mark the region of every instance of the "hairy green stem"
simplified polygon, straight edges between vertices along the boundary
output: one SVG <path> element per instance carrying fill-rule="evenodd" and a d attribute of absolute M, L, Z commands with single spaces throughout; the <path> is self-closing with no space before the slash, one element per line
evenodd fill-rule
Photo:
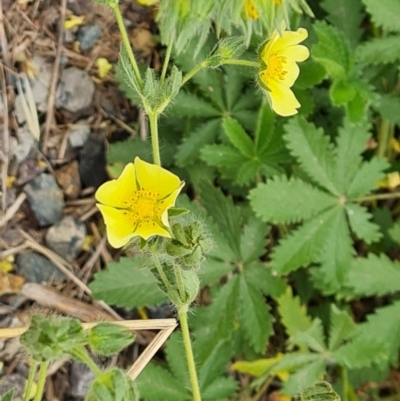
<path fill-rule="evenodd" d="M 152 149 L 154 164 L 161 166 L 160 151 L 159 147 L 158 126 L 158 118 L 159 114 L 155 112 L 153 112 L 149 114 L 150 127 L 151 137 Z"/>
<path fill-rule="evenodd" d="M 167 50 L 164 61 L 162 70 L 161 77 L 160 76 L 161 83 L 163 83 L 165 79 L 168 66 L 170 58 L 173 45 L 173 41 L 172 40 L 168 43 Z"/>
<path fill-rule="evenodd" d="M 153 254 L 153 261 L 156 267 L 157 271 L 160 276 L 163 283 L 167 289 L 169 292 L 171 288 L 171 285 L 164 271 L 163 270 L 162 266 L 156 254 Z"/>
<path fill-rule="evenodd" d="M 45 384 L 47 372 L 49 365 L 50 361 L 44 361 L 46 362 L 42 362 L 39 373 L 39 376 L 37 384 L 37 388 L 35 396 L 34 401 L 41 401 L 42 399 Z"/>
<path fill-rule="evenodd" d="M 76 347 L 71 351 L 71 355 L 76 359 L 81 362 L 84 362 L 92 371 L 96 376 L 100 376 L 102 373 L 102 371 L 90 357 L 87 353 L 85 349 L 81 349 L 80 347 Z"/>
<path fill-rule="evenodd" d="M 188 305 L 185 305 L 178 309 L 178 314 L 180 322 L 185 350 L 191 384 L 192 389 L 193 401 L 201 401 L 201 397 L 199 385 L 197 375 L 194 358 L 189 330 L 187 316 L 188 309 Z"/>
<path fill-rule="evenodd" d="M 343 401 L 348 401 L 349 399 L 348 394 L 349 396 L 349 383 L 347 371 L 346 367 L 340 366 L 340 375 L 342 380 L 343 390 Z"/>
<path fill-rule="evenodd" d="M 122 40 L 127 53 L 135 75 L 138 82 L 142 89 L 143 84 L 139 69 L 134 55 L 130 44 L 126 29 L 124 24 L 122 15 L 119 8 L 118 4 L 112 6 L 113 11 L 114 11 L 119 29 L 122 36 Z"/>
<path fill-rule="evenodd" d="M 390 131 L 391 127 L 389 121 L 385 119 L 382 119 L 379 129 L 379 142 L 377 152 L 377 156 L 381 158 L 385 157 L 387 150 L 389 142 Z"/>
<path fill-rule="evenodd" d="M 186 293 L 183 281 L 182 273 L 180 268 L 178 265 L 174 264 L 173 269 L 174 267 L 174 273 L 176 280 L 177 285 L 180 297 L 182 302 L 184 303 L 188 300 L 187 299 Z"/>
<path fill-rule="evenodd" d="M 225 59 L 227 60 L 223 60 L 222 64 L 235 65 L 246 66 L 256 68 L 260 68 L 260 64 L 258 62 L 249 60 L 235 59 Z"/>
<path fill-rule="evenodd" d="M 184 76 L 182 80 L 181 87 L 188 81 L 196 74 L 203 69 L 208 67 L 208 63 L 207 60 L 205 60 L 196 66 Z"/>
<path fill-rule="evenodd" d="M 349 201 L 356 202 L 367 202 L 371 201 L 380 200 L 391 199 L 400 198 L 400 192 L 394 192 L 392 193 L 376 194 L 365 196 L 349 199 Z"/>
<path fill-rule="evenodd" d="M 32 386 L 34 381 L 34 377 L 37 370 L 39 364 L 37 361 L 33 360 L 32 361 L 29 372 L 28 379 L 26 383 L 25 391 L 24 392 L 23 401 L 29 401 L 31 397 L 30 396 L 32 390 Z"/>

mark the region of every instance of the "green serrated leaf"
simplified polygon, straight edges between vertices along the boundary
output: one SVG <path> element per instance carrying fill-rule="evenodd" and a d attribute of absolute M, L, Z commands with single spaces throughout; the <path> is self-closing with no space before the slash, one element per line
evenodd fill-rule
<path fill-rule="evenodd" d="M 364 16 L 362 12 L 362 5 L 360 0 L 323 0 L 321 3 L 321 7 L 328 12 L 327 18 L 330 23 L 344 33 L 346 37 L 352 45 L 353 48 L 355 48 L 362 34 L 361 25 Z"/>
<path fill-rule="evenodd" d="M 389 229 L 389 234 L 390 236 L 395 242 L 400 243 L 400 221 L 399 221 L 395 223 L 391 229 Z"/>
<path fill-rule="evenodd" d="M 283 384 L 282 393 L 295 396 L 305 388 L 315 383 L 319 379 L 325 371 L 325 362 L 323 358 L 321 358 L 311 363 L 306 365 L 296 372 L 289 377 L 288 381 Z"/>
<path fill-rule="evenodd" d="M 360 333 L 359 338 L 367 345 L 369 340 L 372 343 L 378 339 L 386 345 L 390 363 L 395 367 L 398 363 L 398 354 L 400 347 L 400 319 L 394 317 L 400 316 L 400 301 L 398 300 L 390 305 L 376 309 L 375 313 L 371 314 L 367 316 L 367 322 L 360 324 Z"/>
<path fill-rule="evenodd" d="M 276 223 L 293 223 L 308 219 L 337 204 L 337 198 L 334 197 L 299 179 L 295 178 L 289 179 L 285 176 L 276 176 L 265 184 L 261 184 L 256 188 L 250 191 L 249 199 L 254 212 L 264 221 Z"/>
<path fill-rule="evenodd" d="M 108 163 L 115 163 L 120 162 L 125 164 L 134 161 L 135 157 L 137 156 L 144 160 L 148 162 L 152 162 L 151 151 L 151 145 L 150 141 L 144 141 L 138 138 L 130 138 L 127 140 L 114 143 L 110 144 L 108 149 L 107 154 Z"/>
<path fill-rule="evenodd" d="M 374 223 L 370 221 L 372 219 L 372 215 L 368 212 L 366 208 L 360 205 L 352 203 L 347 203 L 345 206 L 351 229 L 356 234 L 358 238 L 362 239 L 368 244 L 378 241 L 382 236 L 379 229 L 379 226 Z"/>
<path fill-rule="evenodd" d="M 353 369 L 371 366 L 373 364 L 380 364 L 387 359 L 387 349 L 379 337 L 374 339 L 371 338 L 367 340 L 359 336 L 357 336 L 354 340 L 347 343 L 331 353 L 332 358 L 339 364 L 348 368 Z"/>
<path fill-rule="evenodd" d="M 329 350 L 332 351 L 336 350 L 341 344 L 351 338 L 357 333 L 358 329 L 356 324 L 351 317 L 346 311 L 340 310 L 334 305 L 331 305 L 330 321 L 329 342 Z"/>
<path fill-rule="evenodd" d="M 249 220 L 243 229 L 241 237 L 241 254 L 243 258 L 243 262 L 246 264 L 250 263 L 256 260 L 265 253 L 266 249 L 266 237 L 270 229 L 270 227 L 253 216 L 251 216 Z"/>
<path fill-rule="evenodd" d="M 186 385 L 176 378 L 166 369 L 153 363 L 149 363 L 144 369 L 135 381 L 139 390 L 141 397 L 147 401 L 188 401 L 192 399 L 192 397 L 188 390 Z M 157 385 L 153 384 L 157 383 Z"/>
<path fill-rule="evenodd" d="M 350 53 L 349 45 L 344 35 L 335 27 L 327 25 L 326 22 L 318 21 L 314 24 L 314 28 L 318 37 L 318 43 L 314 45 L 311 52 L 316 60 L 324 66 L 329 76 L 336 80 L 346 80 L 352 68 L 352 63 Z"/>
<path fill-rule="evenodd" d="M 298 370 L 302 367 L 312 364 L 321 360 L 321 356 L 317 354 L 313 353 L 288 353 L 283 356 L 281 360 L 274 365 L 271 370 L 271 373 L 275 373 L 283 371 L 294 371 Z"/>
<path fill-rule="evenodd" d="M 304 118 L 292 118 L 285 126 L 286 133 L 285 138 L 287 145 L 291 152 L 296 158 L 305 172 L 318 184 L 326 189 L 333 194 L 339 195 L 338 191 L 333 181 L 334 171 L 333 146 L 328 136 L 324 135 L 322 129 L 317 129 L 314 125 L 309 123 Z"/>
<path fill-rule="evenodd" d="M 300 73 L 298 78 L 296 81 L 295 86 L 300 89 L 304 89 L 311 88 L 318 84 L 322 82 L 326 75 L 326 71 L 322 64 L 316 61 L 311 58 L 311 59 L 305 61 L 299 64 Z"/>
<path fill-rule="evenodd" d="M 335 209 L 330 209 L 318 215 L 280 241 L 279 245 L 274 248 L 272 255 L 272 269 L 280 274 L 285 274 L 297 269 L 302 266 L 306 266 L 313 261 L 319 261 L 321 250 L 326 241 L 326 237 L 330 230 L 337 213 Z"/>
<path fill-rule="evenodd" d="M 248 159 L 236 149 L 231 146 L 219 144 L 213 144 L 211 145 L 205 145 L 201 150 L 201 159 L 205 161 L 208 165 L 221 168 L 224 167 L 232 167 L 237 168 L 237 166 L 242 164 Z"/>
<path fill-rule="evenodd" d="M 233 271 L 233 266 L 228 263 L 223 262 L 215 260 L 211 258 L 207 258 L 205 262 L 202 264 L 201 268 L 198 273 L 199 278 L 201 283 L 201 287 L 217 282 L 223 277 L 229 273 Z"/>
<path fill-rule="evenodd" d="M 290 287 L 287 287 L 286 293 L 282 295 L 277 299 L 278 305 L 278 310 L 281 317 L 282 322 L 285 327 L 287 334 L 291 337 L 297 333 L 307 331 L 312 325 L 311 318 L 307 315 L 305 306 L 301 305 L 300 298 L 292 296 L 292 291 Z"/>
<path fill-rule="evenodd" d="M 339 396 L 333 389 L 331 385 L 327 382 L 323 381 L 320 381 L 307 388 L 303 390 L 300 396 L 302 401 L 339 401 L 341 400 Z"/>
<path fill-rule="evenodd" d="M 368 12 L 371 16 L 372 21 L 378 26 L 382 27 L 384 30 L 400 32 L 400 22 L 398 18 L 397 18 L 400 13 L 400 2 L 397 0 L 381 0 L 378 2 L 375 0 L 362 0 L 366 7 Z"/>
<path fill-rule="evenodd" d="M 178 117 L 180 118 L 185 117 L 210 118 L 217 117 L 221 115 L 220 111 L 211 104 L 202 98 L 191 92 L 185 91 L 180 91 L 178 95 L 175 97 L 173 105 L 168 109 L 168 117 Z"/>
<path fill-rule="evenodd" d="M 378 187 L 378 182 L 385 177 L 384 170 L 388 168 L 389 164 L 386 159 L 373 157 L 370 161 L 364 162 L 358 170 L 353 180 L 349 185 L 346 192 L 347 197 L 351 198 L 361 196 L 366 194 Z"/>
<path fill-rule="evenodd" d="M 247 282 L 245 276 L 240 276 L 240 302 L 239 317 L 241 324 L 241 328 L 244 332 L 250 344 L 256 352 L 261 353 L 265 350 L 267 342 L 273 331 L 272 325 L 273 319 L 269 311 L 269 308 L 260 292 L 251 284 Z"/>
<path fill-rule="evenodd" d="M 95 278 L 90 284 L 94 299 L 106 301 L 109 305 L 131 308 L 149 305 L 156 305 L 165 299 L 164 295 L 158 288 L 156 279 L 148 268 L 143 268 L 143 259 L 139 258 L 127 259 L 129 258 L 121 258 L 119 262 L 112 262 L 107 265 L 107 269 L 95 274 Z"/>
<path fill-rule="evenodd" d="M 202 396 L 204 400 L 215 400 L 228 399 L 237 391 L 238 387 L 238 382 L 233 379 L 229 377 L 219 377 L 205 388 L 202 392 Z"/>
<path fill-rule="evenodd" d="M 181 384 L 184 388 L 188 388 L 190 385 L 190 381 L 188 371 L 187 364 L 184 358 L 182 358 L 182 350 L 184 346 L 181 332 L 174 332 L 169 338 L 166 344 L 165 350 L 166 354 L 166 358 L 168 362 L 169 367 L 175 378 L 178 379 Z"/>
<path fill-rule="evenodd" d="M 375 106 L 377 110 L 382 116 L 383 118 L 388 120 L 391 124 L 395 125 L 400 126 L 400 113 L 397 112 L 400 108 L 400 100 L 398 97 L 381 94 L 379 104 Z"/>
<path fill-rule="evenodd" d="M 238 121 L 230 117 L 223 119 L 222 126 L 225 134 L 228 138 L 234 147 L 235 146 L 246 158 L 252 158 L 254 155 L 254 145 L 252 141 L 243 128 L 238 122 Z"/>
<path fill-rule="evenodd" d="M 343 195 L 354 178 L 362 161 L 361 154 L 366 148 L 367 141 L 370 135 L 369 131 L 369 127 L 366 123 L 360 124 L 353 124 L 345 117 L 343 127 L 339 127 L 339 134 L 337 138 L 335 169 L 335 182 L 338 189 Z"/>
<path fill-rule="evenodd" d="M 384 37 L 376 38 L 370 41 L 364 43 L 357 48 L 357 55 L 358 59 L 362 64 L 367 65 L 375 65 L 381 63 L 385 64 L 394 62 L 400 59 L 400 36 L 390 36 Z"/>
<path fill-rule="evenodd" d="M 337 106 L 349 104 L 348 103 L 353 100 L 357 93 L 356 89 L 352 83 L 347 81 L 341 80 L 335 80 L 331 86 L 329 91 L 330 95 L 333 105 Z"/>
<path fill-rule="evenodd" d="M 400 263 L 392 261 L 384 254 L 378 256 L 373 254 L 369 254 L 368 258 L 359 258 L 354 261 L 351 269 L 348 274 L 346 281 L 346 285 L 352 288 L 354 294 L 358 296 L 368 296 L 377 295 L 379 296 L 400 291 Z"/>
<path fill-rule="evenodd" d="M 199 184 L 199 193 L 202 205 L 206 210 L 220 230 L 228 240 L 227 242 L 235 255 L 238 262 L 242 259 L 240 252 L 240 233 L 239 229 L 241 224 L 241 218 L 239 209 L 234 205 L 232 199 L 225 197 L 221 191 L 205 181 Z"/>
<path fill-rule="evenodd" d="M 315 318 L 312 322 L 311 326 L 305 331 L 300 331 L 296 333 L 291 337 L 290 341 L 294 344 L 305 349 L 309 349 L 318 353 L 324 353 L 326 350 L 325 341 L 322 323 L 319 318 Z"/>
<path fill-rule="evenodd" d="M 198 158 L 199 154 L 199 149 L 201 149 L 205 144 L 213 142 L 214 139 L 218 133 L 220 126 L 221 121 L 218 119 L 212 119 L 199 126 L 191 132 L 190 136 L 184 139 L 182 144 L 179 147 L 176 156 L 176 161 L 179 166 L 185 166 L 191 163 Z"/>

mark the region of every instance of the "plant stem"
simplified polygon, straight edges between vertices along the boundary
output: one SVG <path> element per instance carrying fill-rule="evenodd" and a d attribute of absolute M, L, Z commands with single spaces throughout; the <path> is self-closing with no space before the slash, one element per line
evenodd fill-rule
<path fill-rule="evenodd" d="M 180 296 L 182 302 L 185 303 L 187 300 L 185 288 L 184 286 L 182 274 L 179 266 L 175 264 L 174 263 L 173 269 L 174 267 L 174 272 L 178 289 Z"/>
<path fill-rule="evenodd" d="M 124 24 L 122 15 L 119 8 L 118 4 L 114 5 L 116 6 L 111 6 L 115 14 L 118 26 L 122 36 L 122 40 L 126 50 L 135 75 L 140 87 L 142 88 L 143 84 L 139 69 L 134 55 L 130 44 L 126 29 Z"/>
<path fill-rule="evenodd" d="M 153 254 L 153 261 L 156 267 L 157 271 L 160 276 L 163 283 L 168 290 L 169 291 L 171 287 L 171 285 L 167 277 L 164 272 L 160 262 L 157 256 L 158 255 Z"/>
<path fill-rule="evenodd" d="M 377 156 L 381 158 L 386 156 L 387 149 L 389 141 L 390 129 L 390 124 L 388 120 L 384 119 L 381 120 L 379 131 L 379 142 L 377 152 Z"/>
<path fill-rule="evenodd" d="M 46 362 L 42 362 L 39 373 L 39 376 L 37 386 L 37 390 L 35 396 L 34 401 L 41 401 L 44 389 L 48 367 L 50 362 L 48 361 L 44 361 Z"/>
<path fill-rule="evenodd" d="M 392 193 L 376 194 L 360 197 L 349 199 L 349 201 L 356 202 L 365 202 L 379 200 L 391 199 L 400 198 L 400 192 L 394 192 Z"/>
<path fill-rule="evenodd" d="M 345 367 L 341 366 L 340 369 L 340 375 L 342 380 L 343 390 L 343 401 L 348 401 L 349 389 L 349 383 L 348 379 L 347 370 Z"/>
<path fill-rule="evenodd" d="M 181 87 L 188 81 L 196 74 L 203 69 L 209 66 L 207 60 L 205 60 L 196 66 L 184 76 L 182 80 Z"/>
<path fill-rule="evenodd" d="M 194 358 L 191 342 L 187 319 L 188 305 L 185 305 L 178 309 L 178 314 L 181 326 L 183 341 L 184 343 L 190 378 L 191 384 L 192 389 L 193 401 L 201 401 L 201 397 L 197 375 Z"/>
<path fill-rule="evenodd" d="M 151 135 L 152 149 L 154 164 L 161 166 L 160 152 L 159 148 L 158 127 L 158 114 L 154 112 L 153 112 L 149 114 L 150 128 Z"/>
<path fill-rule="evenodd" d="M 249 67 L 260 68 L 260 64 L 257 62 L 249 60 L 235 59 L 227 59 L 222 61 L 223 64 L 236 65 L 247 66 Z"/>
<path fill-rule="evenodd" d="M 35 374 L 37 370 L 39 364 L 37 361 L 33 360 L 32 361 L 29 372 L 28 379 L 26 385 L 24 394 L 23 399 L 23 401 L 29 401 Z"/>
<path fill-rule="evenodd" d="M 71 352 L 71 356 L 72 356 L 79 361 L 84 362 L 93 372 L 96 376 L 100 376 L 102 373 L 102 371 L 90 357 L 87 353 L 85 349 L 81 349 L 80 347 L 75 347 Z"/>
<path fill-rule="evenodd" d="M 160 79 L 161 83 L 163 83 L 165 79 L 166 73 L 170 58 L 173 45 L 173 41 L 172 40 L 168 43 L 167 50 L 164 61 L 161 75 Z"/>

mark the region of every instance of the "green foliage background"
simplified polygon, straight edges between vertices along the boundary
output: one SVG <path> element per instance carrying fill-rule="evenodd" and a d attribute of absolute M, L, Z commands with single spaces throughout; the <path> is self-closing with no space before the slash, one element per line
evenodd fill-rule
<path fill-rule="evenodd" d="M 206 304 L 194 303 L 190 317 L 203 400 L 244 400 L 274 376 L 282 380 L 282 394 L 295 395 L 319 379 L 329 380 L 344 400 L 381 399 L 378 391 L 356 391 L 362 383 L 387 381 L 391 368 L 398 371 L 400 343 L 400 206 L 398 189 L 382 189 L 379 185 L 387 173 L 400 171 L 399 156 L 393 144 L 398 136 L 400 120 L 400 87 L 398 61 L 400 57 L 400 0 L 310 0 L 307 7 L 304 2 L 292 0 L 288 9 L 309 11 L 301 15 L 289 13 L 290 27 L 305 26 L 310 33 L 306 45 L 311 49 L 311 58 L 300 65 L 300 76 L 293 89 L 302 106 L 297 116 L 285 119 L 275 115 L 255 87 L 251 70 L 245 67 L 229 66 L 201 71 L 178 93 L 160 121 L 162 163 L 187 181 L 188 196 L 180 196 L 179 206 L 187 208 L 206 223 L 213 236 L 215 247 L 199 273 Z M 157 305 L 165 299 L 155 285 L 156 279 L 137 257 L 111 263 L 90 283 L 94 296 L 116 306 L 130 308 Z M 183 73 L 188 72 L 211 51 L 216 42 L 215 33 L 234 33 L 241 28 L 224 19 L 214 8 L 214 2 L 207 2 L 198 15 L 211 15 L 215 23 L 208 25 L 197 21 L 163 20 L 164 7 L 160 11 L 160 30 L 164 37 L 190 31 L 184 40 L 177 40 L 174 61 Z M 180 334 L 176 332 L 166 344 L 164 363 L 151 363 L 139 377 L 138 384 L 142 397 L 149 401 L 190 401 L 188 373 L 184 361 Z M 126 142 L 110 145 L 109 164 L 117 169 L 137 156 L 147 160 L 151 153 L 149 143 L 133 138 Z M 246 361 L 251 363 L 233 368 L 253 379 L 242 388 L 229 368 L 234 361 Z M 258 31 L 243 30 L 253 51 Z M 125 81 L 121 81 L 121 87 L 132 101 L 136 101 Z M 199 35 L 196 46 L 190 44 L 193 35 Z"/>

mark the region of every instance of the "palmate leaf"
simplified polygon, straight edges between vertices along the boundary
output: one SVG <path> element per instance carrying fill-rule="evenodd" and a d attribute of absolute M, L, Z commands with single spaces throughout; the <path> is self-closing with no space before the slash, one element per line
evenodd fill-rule
<path fill-rule="evenodd" d="M 250 191 L 250 203 L 255 212 L 263 221 L 277 223 L 292 223 L 308 219 L 333 206 L 337 203 L 337 198 L 328 194 L 297 178 L 287 179 L 286 176 L 276 176 L 265 184 L 261 184 L 256 188 Z"/>
<path fill-rule="evenodd" d="M 353 180 L 357 172 L 362 161 L 361 153 L 363 153 L 366 148 L 367 141 L 370 136 L 369 127 L 366 123 L 356 124 L 352 124 L 346 117 L 344 120 L 343 127 L 339 127 L 339 134 L 336 141 L 336 148 L 335 152 L 336 156 L 335 161 L 335 182 L 337 187 L 341 194 L 345 193 L 348 187 Z"/>
<path fill-rule="evenodd" d="M 321 3 L 321 7 L 328 12 L 327 18 L 330 23 L 342 31 L 351 43 L 353 48 L 355 48 L 358 42 L 362 32 L 361 28 L 361 23 L 364 17 L 360 0 L 323 0 Z"/>
<path fill-rule="evenodd" d="M 371 338 L 367 340 L 359 336 L 358 335 L 355 339 L 347 343 L 331 353 L 332 358 L 340 365 L 347 367 L 349 369 L 353 369 L 371 366 L 373 364 L 380 364 L 387 359 L 387 349 L 379 337 L 373 339 Z"/>
<path fill-rule="evenodd" d="M 191 163 L 198 158 L 199 153 L 199 149 L 206 144 L 213 141 L 219 132 L 221 121 L 220 119 L 212 119 L 200 125 L 190 134 L 190 136 L 184 139 L 183 143 L 179 146 L 178 151 L 176 155 L 176 161 L 179 166 L 184 166 Z"/>
<path fill-rule="evenodd" d="M 394 224 L 392 228 L 389 230 L 389 234 L 394 241 L 400 244 L 400 221 L 398 221 L 398 222 Z"/>
<path fill-rule="evenodd" d="M 332 294 L 339 290 L 344 284 L 346 273 L 349 270 L 354 252 L 345 215 L 343 208 L 339 208 L 333 209 L 334 213 L 329 225 L 329 229 L 325 234 L 325 241 L 319 252 L 317 259 L 322 265 L 314 270 L 314 280 L 317 287 L 325 294 Z"/>
<path fill-rule="evenodd" d="M 232 378 L 228 377 L 219 377 L 215 380 L 202 391 L 202 399 L 206 401 L 209 400 L 216 400 L 227 399 L 235 393 L 238 387 L 238 382 Z"/>
<path fill-rule="evenodd" d="M 272 254 L 272 269 L 280 274 L 285 274 L 297 269 L 302 266 L 306 266 L 312 262 L 320 260 L 320 255 L 333 222 L 336 218 L 336 209 L 329 209 L 310 220 L 280 241 L 279 246 L 275 247 Z"/>
<path fill-rule="evenodd" d="M 366 258 L 359 258 L 353 261 L 352 267 L 347 276 L 346 285 L 352 288 L 353 293 L 357 296 L 369 296 L 376 295 L 380 296 L 395 292 L 400 291 L 400 263 L 392 261 L 385 255 L 383 254 L 379 256 L 371 254 Z"/>
<path fill-rule="evenodd" d="M 381 0 L 378 2 L 374 0 L 362 0 L 366 7 L 368 12 L 371 16 L 371 18 L 375 25 L 382 27 L 384 30 L 400 32 L 400 22 L 398 18 L 400 14 L 400 2 L 397 0 Z"/>
<path fill-rule="evenodd" d="M 381 342 L 385 344 L 387 348 L 387 354 L 389 357 L 389 362 L 393 365 L 398 365 L 398 354 L 400 346 L 400 319 L 397 318 L 400 316 L 400 301 L 398 300 L 392 304 L 384 307 L 378 308 L 374 313 L 367 316 L 367 322 L 360 324 L 360 337 L 367 345 L 369 341 L 373 341 L 378 338 Z"/>
<path fill-rule="evenodd" d="M 205 260 L 200 269 L 198 273 L 201 284 L 201 287 L 217 282 L 224 276 L 232 271 L 234 267 L 228 263 L 219 261 L 210 257 Z"/>
<path fill-rule="evenodd" d="M 317 184 L 326 189 L 333 194 L 339 195 L 338 191 L 332 178 L 334 175 L 334 169 L 333 146 L 328 136 L 324 135 L 322 129 L 317 129 L 313 124 L 309 123 L 303 118 L 292 118 L 285 126 L 286 134 L 284 138 L 292 155 L 296 157 L 302 168 Z"/>
<path fill-rule="evenodd" d="M 187 383 L 183 383 L 177 379 L 166 369 L 153 363 L 149 363 L 144 369 L 135 381 L 138 387 L 138 389 L 142 398 L 147 401 L 188 401 L 192 399 L 192 397 L 188 389 Z"/>
<path fill-rule="evenodd" d="M 400 113 L 397 112 L 400 108 L 400 100 L 398 97 L 381 94 L 379 104 L 375 106 L 377 110 L 382 116 L 383 118 L 388 120 L 391 124 L 395 125 L 400 126 Z"/>
<path fill-rule="evenodd" d="M 384 170 L 389 167 L 389 163 L 385 159 L 376 157 L 367 162 L 364 162 L 358 170 L 352 181 L 347 189 L 347 195 L 349 198 L 356 197 L 364 195 L 377 188 L 377 182 L 384 178 Z"/>
<path fill-rule="evenodd" d="M 316 60 L 324 66 L 329 76 L 336 80 L 346 80 L 352 68 L 352 63 L 349 46 L 345 37 L 338 29 L 321 21 L 317 21 L 314 25 L 314 28 L 318 37 L 318 43 L 312 47 L 311 53 Z"/>
<path fill-rule="evenodd" d="M 191 92 L 184 91 L 180 91 L 174 100 L 174 102 L 168 110 L 168 117 L 189 117 L 206 118 L 219 117 L 222 113 L 210 103 L 198 96 Z"/>
<path fill-rule="evenodd" d="M 330 321 L 329 342 L 329 350 L 332 351 L 336 350 L 344 342 L 351 338 L 357 333 L 358 329 L 357 325 L 346 311 L 339 310 L 335 305 L 331 305 Z"/>
<path fill-rule="evenodd" d="M 356 234 L 358 238 L 362 239 L 368 244 L 378 241 L 382 237 L 379 226 L 374 223 L 370 221 L 372 219 L 372 215 L 368 212 L 366 208 L 360 205 L 352 203 L 348 203 L 345 205 L 348 218 L 352 231 Z"/>
<path fill-rule="evenodd" d="M 147 267 L 143 265 L 144 262 L 142 258 L 137 257 L 131 259 L 125 258 L 121 258 L 119 262 L 112 262 L 107 265 L 107 269 L 95 274 L 95 278 L 90 284 L 94 299 L 102 300 L 111 305 L 130 308 L 146 306 L 147 305 L 156 305 L 165 299 L 165 295 L 158 289 L 156 278 Z"/>
<path fill-rule="evenodd" d="M 324 353 L 326 350 L 325 340 L 324 335 L 322 323 L 319 318 L 315 318 L 312 322 L 312 324 L 306 331 L 298 332 L 291 337 L 291 342 L 296 345 L 305 349 L 309 349 L 316 352 L 320 353 Z"/>
<path fill-rule="evenodd" d="M 242 231 L 240 244 L 241 248 L 241 252 L 242 258 L 244 263 L 247 264 L 257 260 L 266 252 L 266 237 L 270 229 L 269 226 L 253 216 L 251 216 Z"/>
<path fill-rule="evenodd" d="M 221 168 L 225 167 L 229 167 L 237 169 L 238 165 L 242 165 L 248 159 L 236 149 L 231 146 L 219 144 L 213 144 L 211 145 L 205 145 L 201 150 L 201 159 L 205 161 L 209 165 L 215 167 Z"/>
<path fill-rule="evenodd" d="M 228 138 L 234 147 L 240 151 L 242 155 L 248 158 L 252 158 L 254 155 L 254 145 L 252 141 L 238 121 L 230 117 L 223 119 L 222 126 L 223 130 L 225 134 Z"/>
<path fill-rule="evenodd" d="M 165 347 L 166 357 L 170 370 L 176 379 L 178 379 L 182 386 L 187 388 L 190 384 L 190 380 L 186 361 L 182 356 L 182 350 L 184 349 L 184 345 L 181 332 L 174 332 L 169 338 L 167 342 Z"/>
<path fill-rule="evenodd" d="M 241 260 L 240 247 L 240 235 L 241 217 L 239 209 L 234 205 L 232 200 L 224 196 L 221 190 L 216 188 L 211 184 L 204 181 L 198 186 L 201 203 L 220 230 L 226 238 L 229 245 L 236 257 L 237 262 Z"/>
<path fill-rule="evenodd" d="M 371 65 L 382 63 L 392 63 L 400 59 L 400 36 L 398 35 L 396 36 L 392 36 L 376 38 L 372 40 L 365 43 L 358 47 L 357 51 L 357 55 L 360 62 L 365 65 Z"/>
<path fill-rule="evenodd" d="M 273 319 L 269 311 L 269 308 L 260 292 L 252 284 L 247 281 L 245 276 L 241 274 L 240 281 L 240 286 L 239 317 L 241 324 L 241 328 L 244 332 L 250 344 L 254 350 L 259 353 L 263 353 L 265 349 L 267 342 L 273 331 L 272 325 Z"/>

